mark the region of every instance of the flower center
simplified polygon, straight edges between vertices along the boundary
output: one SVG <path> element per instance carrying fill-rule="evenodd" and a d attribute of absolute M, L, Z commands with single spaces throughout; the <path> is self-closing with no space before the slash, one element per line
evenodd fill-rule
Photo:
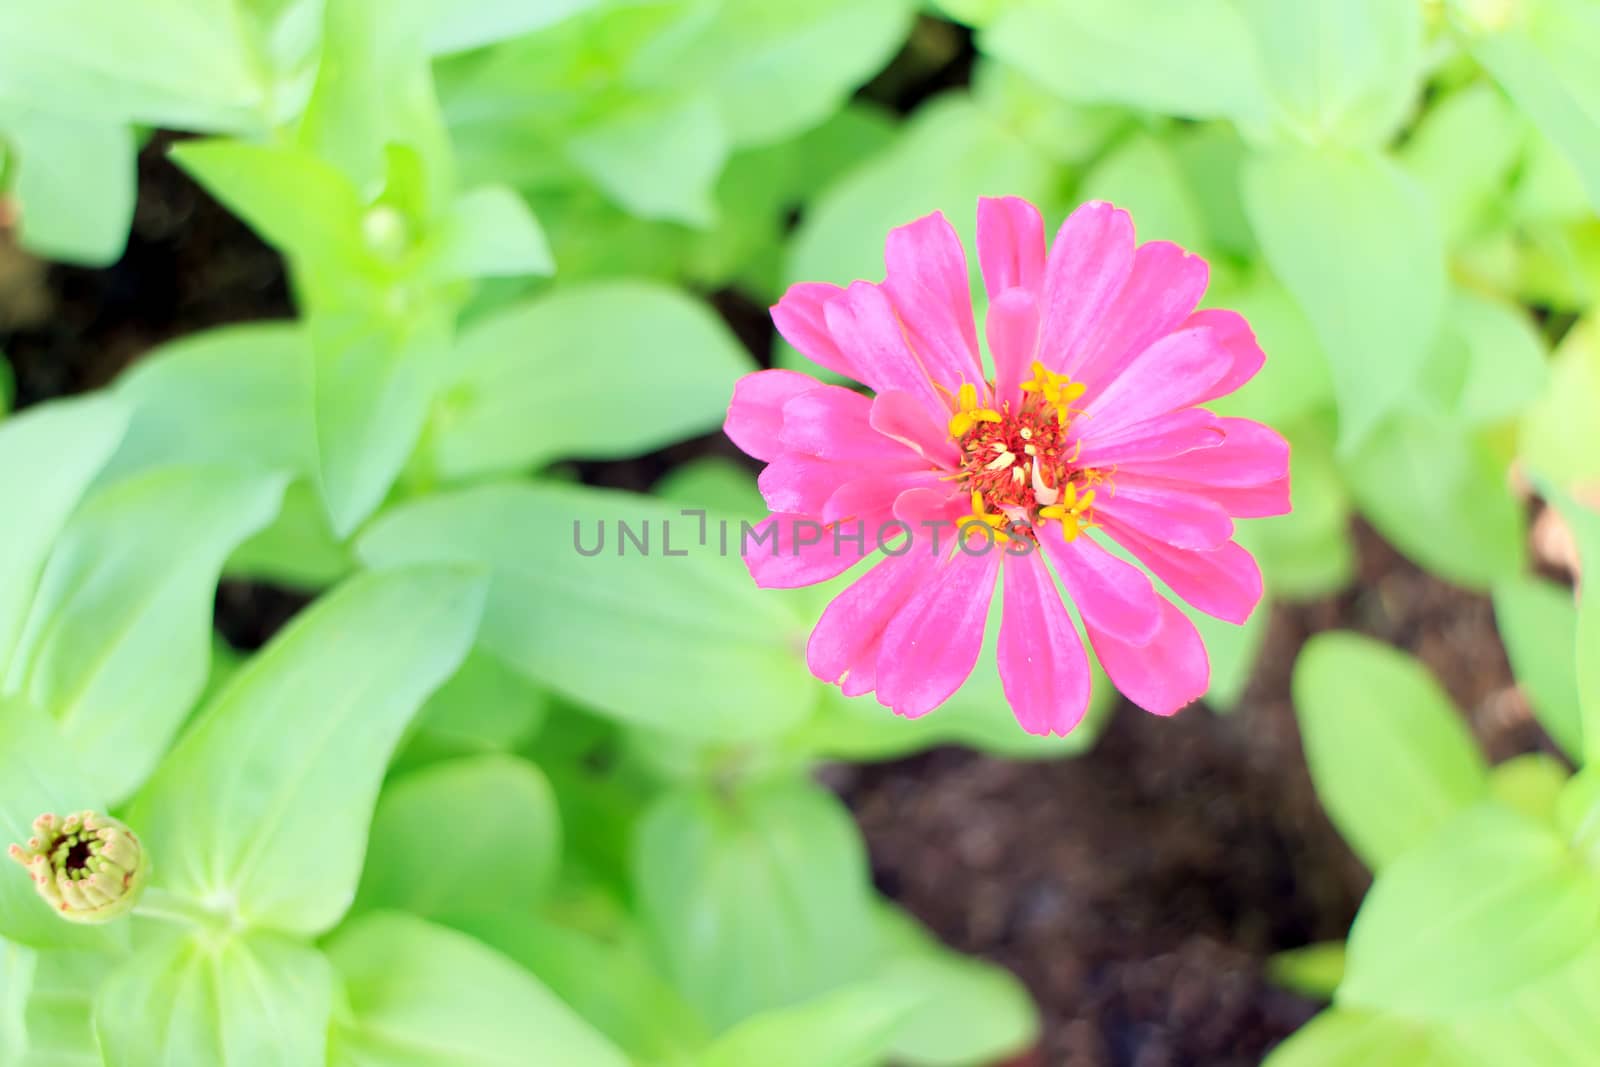
<path fill-rule="evenodd" d="M 1010 535 L 1035 539 L 1034 528 L 1053 520 L 1062 522 L 1065 539 L 1074 540 L 1082 529 L 1093 524 L 1094 487 L 1105 480 L 1108 472 L 1076 466 L 1078 449 L 1069 432 L 1073 417 L 1080 413 L 1071 406 L 1083 394 L 1085 387 L 1033 363 L 1034 378 L 1023 384 L 1024 399 L 1015 408 L 1008 402 L 997 408 L 980 407 L 976 388 L 970 384 L 962 385 L 948 429 L 961 450 L 962 466 L 956 478 L 971 495 L 972 514 L 958 522 L 963 529 L 978 524 L 989 526 L 999 541 Z"/>

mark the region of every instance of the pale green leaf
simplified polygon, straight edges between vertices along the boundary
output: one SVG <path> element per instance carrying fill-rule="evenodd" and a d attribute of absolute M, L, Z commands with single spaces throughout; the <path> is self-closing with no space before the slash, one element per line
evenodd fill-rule
<path fill-rule="evenodd" d="M 918 990 L 898 984 L 870 981 L 849 985 L 794 1006 L 761 1012 L 732 1028 L 695 1061 L 697 1067 L 745 1067 L 756 1063 L 766 1067 L 877 1067 L 921 999 Z"/>
<path fill-rule="evenodd" d="M 1474 807 L 1379 873 L 1351 931 L 1346 977 L 1337 994 L 1340 1005 L 1384 1009 L 1420 1019 L 1449 1019 L 1491 1005 L 1558 971 L 1591 946 L 1600 930 L 1600 884 L 1553 828 L 1492 803 Z"/>
<path fill-rule="evenodd" d="M 762 1012 L 795 1005 L 870 974 L 878 949 L 864 846 L 854 822 L 838 800 L 808 782 L 782 781 L 755 785 L 730 793 L 686 789 L 663 796 L 647 814 L 636 832 L 633 875 L 638 906 L 669 977 L 715 1028 L 725 1027 Z"/>
<path fill-rule="evenodd" d="M 1380 870 L 1416 847 L 1485 792 L 1487 778 L 1484 761 L 1458 712 L 1435 680 L 1414 659 L 1377 642 L 1347 633 L 1330 633 L 1314 637 L 1299 657 L 1293 679 L 1293 693 L 1308 764 L 1322 803 L 1340 832 L 1370 867 Z"/>
<path fill-rule="evenodd" d="M 1080 200 L 1106 200 L 1128 211 L 1136 222 L 1139 241 L 1158 239 L 1171 241 L 1190 249 L 1202 249 L 1207 242 L 1199 210 L 1177 158 L 1164 141 L 1149 135 L 1135 134 L 1120 144 L 1085 175 L 1077 194 Z"/>
<path fill-rule="evenodd" d="M 1600 73 L 1592 60 L 1600 48 L 1600 12 L 1587 0 L 1529 0 L 1492 4 L 1475 4 L 1450 0 L 1465 31 L 1468 48 L 1573 163 L 1584 180 L 1593 206 L 1600 211 Z M 1475 18 L 1474 7 L 1485 13 Z"/>
<path fill-rule="evenodd" d="M 1519 686 L 1524 690 L 1540 723 L 1568 755 L 1578 759 L 1583 753 L 1583 733 L 1577 684 L 1577 610 L 1571 590 L 1540 579 L 1518 576 L 1494 587 L 1494 608 L 1497 625 Z"/>
<path fill-rule="evenodd" d="M 473 647 L 458 671 L 423 705 L 397 763 L 412 767 L 445 758 L 518 749 L 538 728 L 548 711 L 549 697 L 498 657 L 480 647 Z"/>
<path fill-rule="evenodd" d="M 534 5 L 521 0 L 418 0 L 424 10 L 430 12 L 426 40 L 431 51 L 437 54 L 467 50 L 538 30 L 599 5 L 602 0 L 544 0 Z"/>
<path fill-rule="evenodd" d="M 1571 777 L 1566 767 L 1557 759 L 1542 753 L 1526 753 L 1496 765 L 1490 773 L 1490 793 L 1504 805 L 1530 818 L 1556 824 L 1560 799 Z"/>
<path fill-rule="evenodd" d="M 1467 351 L 1466 370 L 1456 409 L 1462 418 L 1474 424 L 1488 424 L 1513 417 L 1531 405 L 1541 395 L 1548 376 L 1546 346 L 1537 328 L 1522 309 L 1458 288 L 1452 295 L 1448 304 L 1449 334 L 1460 339 Z"/>
<path fill-rule="evenodd" d="M 466 333 L 451 356 L 453 374 L 436 407 L 428 441 L 440 475 L 452 479 L 526 470 L 561 457 L 621 458 L 644 453 L 721 426 L 736 380 L 755 366 L 733 336 L 708 307 L 669 287 L 634 281 L 615 281 L 562 288 L 482 322 Z"/>
<path fill-rule="evenodd" d="M 1449 1067 L 1449 1061 L 1435 1058 L 1433 1041 L 1425 1027 L 1383 1014 L 1340 1007 L 1324 1011 L 1271 1052 L 1262 1067 Z"/>
<path fill-rule="evenodd" d="M 1426 569 L 1463 586 L 1485 589 L 1522 571 L 1526 558 L 1526 518 L 1520 505 L 1512 496 L 1506 466 L 1473 431 L 1445 417 L 1419 414 L 1394 416 L 1375 429 L 1344 464 L 1348 486 L 1363 514 L 1389 541 Z"/>
<path fill-rule="evenodd" d="M 567 141 L 566 149 L 574 163 L 629 212 L 643 218 L 676 221 L 698 226 L 709 226 L 716 216 L 711 193 L 731 147 L 716 104 L 704 94 L 684 97 L 659 97 L 642 101 L 589 124 Z"/>
<path fill-rule="evenodd" d="M 1600 1064 L 1600 1047 L 1594 1039 L 1594 1021 L 1600 1017 L 1600 948 L 1591 948 L 1570 964 L 1545 979 L 1531 985 L 1503 1003 L 1467 1014 L 1450 1027 L 1446 1044 L 1461 1067 L 1595 1067 Z"/>
<path fill-rule="evenodd" d="M 728 741 L 780 734 L 809 712 L 818 692 L 802 662 L 802 624 L 783 599 L 758 591 L 739 557 L 739 524 L 724 529 L 708 521 L 700 544 L 701 522 L 672 505 L 628 493 L 551 485 L 493 485 L 436 496 L 392 510 L 372 526 L 358 543 L 359 554 L 371 564 L 429 561 L 473 562 L 491 569 L 491 593 L 481 640 L 487 648 L 536 681 L 618 719 L 690 736 Z"/>
<path fill-rule="evenodd" d="M 1292 4 L 1275 0 L 1240 0 L 1239 6 L 1251 27 L 1273 105 L 1273 121 L 1284 138 L 1307 143 L 1382 147 L 1409 116 L 1420 92 L 1423 69 L 1423 13 L 1421 4 L 1374 0 L 1303 0 Z M 1219 57 L 1205 57 L 1215 65 Z"/>
<path fill-rule="evenodd" d="M 1247 212 L 1269 265 L 1304 309 L 1329 361 L 1341 419 L 1340 444 L 1347 449 L 1360 443 L 1385 415 L 1405 403 L 1434 345 L 1445 305 L 1444 252 L 1433 208 L 1412 179 L 1387 159 L 1373 154 L 1348 154 L 1325 150 L 1254 158 L 1242 173 Z"/>
<path fill-rule="evenodd" d="M 223 467 L 174 466 L 154 469 L 113 485 L 91 496 L 62 532 L 44 573 L 5 686 L 56 718 L 64 738 L 113 804 L 129 796 L 156 766 L 202 688 L 206 679 L 216 584 L 225 559 L 246 536 L 266 525 L 279 509 L 285 476 L 243 472 Z"/>
<path fill-rule="evenodd" d="M 1251 418 L 1284 430 L 1296 421 L 1313 416 L 1332 404 L 1333 392 L 1328 361 L 1304 312 L 1279 282 L 1262 268 L 1240 289 L 1218 295 L 1211 303 L 1236 310 L 1245 317 L 1267 357 L 1260 372 L 1239 390 L 1214 402 L 1221 413 Z M 1300 478 L 1292 479 L 1298 491 Z M 1297 448 L 1293 460 L 1301 459 Z"/>
<path fill-rule="evenodd" d="M 0 424 L 0 498 L 8 502 L 7 518 L 0 526 L 0 667 L 8 663 L 32 601 L 34 588 L 59 532 L 91 481 L 112 454 L 127 425 L 127 411 L 121 403 L 105 396 L 58 402 L 9 418 Z M 40 457 L 49 457 L 49 463 L 39 463 Z"/>
<path fill-rule="evenodd" d="M 298 1067 L 322 1061 L 334 995 L 334 976 L 326 959 L 316 950 L 278 935 L 264 932 L 215 937 L 199 932 L 142 942 L 140 951 L 107 978 L 95 999 L 95 1024 L 107 1067 L 187 1067 L 199 1064 L 218 1067 Z"/>
<path fill-rule="evenodd" d="M 533 1061 L 541 1067 L 627 1067 L 628 1060 L 526 971 L 470 938 L 411 916 L 380 912 L 344 927 L 328 944 L 328 954 L 346 982 L 349 1016 L 338 1020 L 328 1048 L 330 1067 L 527 1067 Z"/>
<path fill-rule="evenodd" d="M 1289 514 L 1248 522 L 1239 527 L 1238 538 L 1255 556 L 1273 596 L 1282 599 L 1312 599 L 1330 595 L 1348 586 L 1356 576 L 1355 553 L 1350 534 L 1350 502 L 1332 454 L 1331 433 L 1318 432 L 1314 423 L 1291 427 L 1282 427 L 1291 443 L 1291 494 L 1293 509 Z"/>
<path fill-rule="evenodd" d="M 1444 233 L 1452 246 L 1480 231 L 1503 205 L 1505 187 L 1525 148 L 1526 137 L 1516 109 L 1495 86 L 1478 81 L 1443 98 L 1428 108 L 1399 152 L 1401 164 L 1417 179 L 1437 208 Z M 1518 175 L 1519 192 L 1528 179 L 1525 173 Z"/>
<path fill-rule="evenodd" d="M 962 956 L 942 946 L 911 916 L 888 903 L 879 903 L 876 921 L 886 956 L 877 973 L 878 984 L 916 998 L 913 1010 L 896 1029 L 891 1045 L 892 1061 L 909 1067 L 985 1067 L 1025 1052 L 1038 1038 L 1040 1026 L 1037 1009 L 1020 980 L 999 966 Z"/>
<path fill-rule="evenodd" d="M 10 952 L 14 960 L 24 956 L 32 986 L 20 991 L 26 998 L 20 1009 L 15 1036 L 24 1042 L 26 1054 L 18 1047 L 15 1059 L 5 1059 L 5 1036 L 0 1036 L 0 1062 L 10 1067 L 102 1067 L 103 1062 L 92 1016 L 93 1000 L 104 978 L 117 965 L 119 954 L 89 950 L 63 949 L 33 952 L 14 946 L 0 946 L 0 957 Z M 12 1025 L 0 1007 L 0 1033 Z M 4 1001 L 6 979 L 0 976 L 0 1001 Z M 6 970 L 6 963 L 0 960 L 0 974 Z"/>
<path fill-rule="evenodd" d="M 556 269 L 544 232 L 522 197 L 506 186 L 494 185 L 475 188 L 458 197 L 442 224 L 437 257 L 431 270 L 444 279 L 536 275 L 548 275 Z"/>
<path fill-rule="evenodd" d="M 561 830 L 550 785 L 536 766 L 511 755 L 489 754 L 439 763 L 396 779 L 381 794 L 373 820 L 366 863 L 354 907 L 359 910 L 391 908 L 430 918 L 517 913 L 533 906 L 552 879 L 559 856 Z"/>
<path fill-rule="evenodd" d="M 1600 407 L 1600 332 L 1595 321 L 1578 323 L 1562 342 L 1553 359 L 1543 397 L 1524 414 L 1519 448 L 1521 457 L 1530 468 L 1559 484 L 1570 488 L 1600 479 L 1600 420 L 1593 416 Z"/>
<path fill-rule="evenodd" d="M 1268 961 L 1268 975 L 1275 984 L 1304 996 L 1324 1000 L 1330 1000 L 1344 975 L 1346 950 L 1344 942 L 1340 941 L 1319 943 L 1274 954 Z"/>
<path fill-rule="evenodd" d="M 1129 0 L 1110 6 L 1098 0 L 1032 0 L 1010 6 L 978 37 L 981 50 L 1017 67 L 1067 99 L 1115 104 L 1191 118 L 1252 118 L 1264 112 L 1262 76 L 1248 25 L 1229 0 Z"/>
<path fill-rule="evenodd" d="M 14 190 L 21 216 L 20 245 L 38 256 L 94 267 L 107 267 L 123 255 L 132 221 L 136 188 L 136 147 L 132 131 L 126 125 L 100 120 L 65 118 L 24 108 L 19 113 L 0 113 L 0 139 L 9 139 L 18 155 Z"/>
<path fill-rule="evenodd" d="M 130 817 L 157 857 L 155 883 L 244 922 L 298 933 L 319 933 L 339 921 L 355 890 L 382 773 L 403 730 L 424 699 L 456 670 L 472 640 L 482 608 L 483 578 L 460 568 L 409 568 L 357 577 L 307 609 L 241 672 L 179 743 L 140 796 Z"/>

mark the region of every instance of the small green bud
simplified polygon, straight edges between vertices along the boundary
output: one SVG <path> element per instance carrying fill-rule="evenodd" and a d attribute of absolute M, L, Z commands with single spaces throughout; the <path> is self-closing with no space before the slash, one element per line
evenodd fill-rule
<path fill-rule="evenodd" d="M 40 816 L 34 823 L 35 835 L 23 846 L 12 843 L 8 854 L 28 871 L 40 896 L 67 921 L 86 924 L 106 923 L 127 914 L 135 905 L 149 879 L 151 863 L 136 834 L 116 819 L 91 811 L 60 817 L 50 813 Z"/>

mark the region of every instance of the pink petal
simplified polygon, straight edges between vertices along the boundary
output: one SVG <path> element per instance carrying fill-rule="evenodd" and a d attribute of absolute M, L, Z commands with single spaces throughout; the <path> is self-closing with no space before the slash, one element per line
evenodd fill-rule
<path fill-rule="evenodd" d="M 1194 451 L 1215 449 L 1224 443 L 1227 435 L 1221 426 L 1223 420 L 1202 408 L 1188 408 L 1126 428 L 1119 432 L 1084 441 L 1077 455 L 1077 465 L 1081 467 L 1107 468 L 1167 459 Z"/>
<path fill-rule="evenodd" d="M 846 571 L 877 546 L 869 537 L 861 545 L 853 538 L 835 537 L 836 530 L 805 516 L 783 514 L 770 516 L 755 527 L 755 534 L 746 539 L 741 547 L 745 562 L 757 585 L 762 588 L 798 588 L 829 580 Z"/>
<path fill-rule="evenodd" d="M 1197 326 L 1166 335 L 1139 354 L 1083 410 L 1084 444 L 1197 403 L 1232 365 L 1232 356 L 1213 329 Z"/>
<path fill-rule="evenodd" d="M 1086 627 L 1091 645 L 1111 681 L 1131 701 L 1145 710 L 1158 715 L 1171 715 L 1203 695 L 1209 687 L 1209 663 L 1203 643 L 1194 626 L 1178 608 L 1162 598 L 1159 629 L 1145 644 L 1131 644 L 1092 626 Z"/>
<path fill-rule="evenodd" d="M 1160 599 L 1148 577 L 1137 568 L 1109 553 L 1088 536 L 1082 534 L 1070 543 L 1063 538 L 1060 524 L 1052 521 L 1039 533 L 1039 540 L 1066 586 L 1069 597 L 1086 623 L 1135 645 L 1145 642 L 1155 634 L 1160 623 Z"/>
<path fill-rule="evenodd" d="M 1285 477 L 1263 485 L 1237 488 L 1212 488 L 1205 490 L 1205 494 L 1219 505 L 1231 516 L 1239 518 L 1261 518 L 1287 514 L 1292 510 L 1290 490 L 1290 477 Z"/>
<path fill-rule="evenodd" d="M 848 674 L 850 683 L 870 682 L 885 628 L 909 598 L 932 579 L 939 562 L 930 554 L 915 549 L 901 556 L 887 556 L 832 600 L 821 616 L 809 640 L 807 650 L 807 665 L 817 678 L 836 685 Z M 846 695 L 858 695 L 871 689 L 870 683 L 864 688 L 848 685 Z"/>
<path fill-rule="evenodd" d="M 846 388 L 829 385 L 819 385 L 788 400 L 784 406 L 780 443 L 787 449 L 832 460 L 923 465 L 925 461 L 905 445 L 881 434 L 870 425 L 873 403 L 869 398 Z"/>
<path fill-rule="evenodd" d="M 976 237 L 982 275 L 991 301 L 1007 289 L 1018 288 L 1037 294 L 1043 281 L 1046 259 L 1044 223 L 1037 209 L 1026 201 L 1015 197 L 993 198 L 979 198 Z"/>
<path fill-rule="evenodd" d="M 877 392 L 903 391 L 911 394 L 933 409 L 948 408 L 933 384 L 928 371 L 908 343 L 902 325 L 888 296 L 879 286 L 859 280 L 826 306 L 824 313 L 829 332 L 837 339 L 844 354 L 858 370 L 857 378 Z"/>
<path fill-rule="evenodd" d="M 1104 202 L 1088 202 L 1077 209 L 1061 226 L 1050 249 L 1043 283 L 1041 303 L 1042 319 L 1041 362 L 1057 371 L 1078 361 L 1080 350 L 1127 281 L 1134 258 L 1134 226 L 1128 214 Z"/>
<path fill-rule="evenodd" d="M 933 379 L 955 392 L 963 382 L 981 383 L 985 380 L 979 358 L 970 291 L 971 284 L 964 250 L 960 238 L 943 214 L 937 212 L 890 231 L 886 244 L 886 279 L 883 285 L 913 345 Z"/>
<path fill-rule="evenodd" d="M 1213 487 L 1247 487 L 1277 481 L 1288 476 L 1290 445 L 1279 433 L 1263 425 L 1246 419 L 1226 418 L 1213 420 L 1224 436 L 1216 447 L 1163 457 L 1143 459 L 1127 457 L 1118 460 L 1121 472 Z"/>
<path fill-rule="evenodd" d="M 904 717 L 916 718 L 934 709 L 957 691 L 971 673 L 979 655 L 1002 552 L 995 550 L 972 555 L 959 552 L 941 566 L 895 616 L 885 632 L 876 667 L 876 688 L 878 701 Z"/>
<path fill-rule="evenodd" d="M 1096 390 L 1114 379 L 1135 356 L 1164 336 L 1182 327 L 1205 293 L 1210 270 L 1205 260 L 1170 242 L 1153 241 L 1137 248 L 1127 281 L 1093 329 L 1075 361 L 1069 361 L 1065 369 L 1076 380 L 1088 384 L 1091 398 Z"/>
<path fill-rule="evenodd" d="M 938 416 L 920 399 L 904 392 L 879 393 L 873 400 L 869 419 L 871 426 L 881 434 L 900 442 L 919 453 L 931 463 L 948 470 L 954 470 L 960 463 L 960 450 L 950 438 L 944 408 L 940 407 Z"/>
<path fill-rule="evenodd" d="M 876 471 L 845 483 L 830 496 L 820 514 L 825 522 L 839 522 L 849 519 L 871 520 L 875 524 L 888 522 L 895 518 L 893 511 L 897 499 L 906 492 L 922 488 L 947 494 L 939 482 L 939 475 L 932 471 L 910 471 L 898 472 Z"/>
<path fill-rule="evenodd" d="M 1156 540 L 1106 515 L 1104 523 L 1107 533 L 1143 563 L 1177 595 L 1198 609 L 1219 619 L 1241 625 L 1246 622 L 1261 599 L 1263 588 L 1262 574 L 1250 553 L 1232 541 L 1209 551 L 1193 551 L 1176 548 Z"/>
<path fill-rule="evenodd" d="M 1081 640 L 1043 560 L 1035 556 L 1007 556 L 1003 565 L 1003 610 L 998 649 L 998 667 L 1007 700 L 1022 727 L 1031 734 L 1065 736 L 1083 719 L 1090 695 L 1090 670 Z"/>
<path fill-rule="evenodd" d="M 846 291 L 838 286 L 820 282 L 805 282 L 792 285 L 770 312 L 776 329 L 790 344 L 818 365 L 857 381 L 864 381 L 854 363 L 839 347 L 827 326 L 825 308 Z"/>
<path fill-rule="evenodd" d="M 809 376 L 788 370 L 764 370 L 743 376 L 736 384 L 723 431 L 744 453 L 761 460 L 770 460 L 782 449 L 777 437 L 782 426 L 782 407 L 789 399 L 818 387 L 817 381 Z"/>
<path fill-rule="evenodd" d="M 757 478 L 758 487 L 771 512 L 819 516 L 830 497 L 845 483 L 861 475 L 858 463 L 832 461 L 795 452 L 785 452 L 776 456 Z"/>
<path fill-rule="evenodd" d="M 918 551 L 939 552 L 953 543 L 953 527 L 948 530 L 936 530 L 931 527 L 949 525 L 970 511 L 968 501 L 946 483 L 941 487 L 914 488 L 902 493 L 897 499 L 893 509 L 895 518 L 911 527 L 919 543 Z M 932 543 L 936 536 L 938 548 Z"/>
<path fill-rule="evenodd" d="M 1114 492 L 1098 494 L 1095 506 L 1096 515 L 1109 517 L 1154 539 L 1181 549 L 1200 550 L 1213 549 L 1231 540 L 1235 526 L 1222 506 L 1205 497 L 1182 489 L 1129 477 L 1119 472 Z"/>
<path fill-rule="evenodd" d="M 1222 309 L 1208 309 L 1194 313 L 1187 322 L 1187 326 L 1206 326 L 1217 332 L 1224 347 L 1232 356 L 1232 367 L 1209 391 L 1199 402 L 1203 402 L 1232 393 L 1249 381 L 1264 365 L 1265 355 L 1247 321 L 1238 312 Z"/>
<path fill-rule="evenodd" d="M 991 301 L 986 320 L 986 334 L 995 366 L 995 394 L 997 401 L 1019 404 L 1022 398 L 1020 384 L 1032 376 L 1028 370 L 1038 351 L 1040 318 L 1037 300 L 1031 292 L 1017 287 L 1003 292 Z"/>

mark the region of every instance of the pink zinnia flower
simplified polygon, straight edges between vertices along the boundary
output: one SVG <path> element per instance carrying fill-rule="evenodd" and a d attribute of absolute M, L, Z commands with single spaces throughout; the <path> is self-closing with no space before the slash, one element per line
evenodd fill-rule
<path fill-rule="evenodd" d="M 1234 519 L 1288 512 L 1288 445 L 1277 433 L 1252 421 L 1217 416 L 1199 405 L 1238 389 L 1265 360 L 1245 319 L 1230 310 L 1195 311 L 1209 280 L 1205 261 L 1166 241 L 1136 245 L 1131 217 L 1106 203 L 1087 203 L 1067 218 L 1047 255 L 1042 216 L 1026 201 L 1006 197 L 979 201 L 977 246 L 990 308 L 984 325 L 993 369 L 985 371 L 974 324 L 965 251 L 948 221 L 937 212 L 890 233 L 884 283 L 795 284 L 771 311 L 779 332 L 810 359 L 872 389 L 872 397 L 788 370 L 754 372 L 737 385 L 724 429 L 745 452 L 767 463 L 758 483 L 772 514 L 760 530 L 776 540 L 746 555 L 762 587 L 797 587 L 832 579 L 880 548 L 878 531 L 910 531 L 826 608 L 808 643 L 807 662 L 817 677 L 915 718 L 935 708 L 962 686 L 978 659 L 996 578 L 1004 585 L 997 661 L 1007 699 L 1025 730 L 1067 734 L 1083 718 L 1091 676 L 1085 650 L 1050 572 L 1058 574 L 1103 667 L 1119 690 L 1151 713 L 1170 715 L 1208 690 L 1209 662 L 1197 630 L 1141 570 L 1106 550 L 1099 538 L 1115 541 L 1194 608 L 1242 624 L 1262 597 L 1261 575 L 1252 557 L 1233 540 Z"/>

